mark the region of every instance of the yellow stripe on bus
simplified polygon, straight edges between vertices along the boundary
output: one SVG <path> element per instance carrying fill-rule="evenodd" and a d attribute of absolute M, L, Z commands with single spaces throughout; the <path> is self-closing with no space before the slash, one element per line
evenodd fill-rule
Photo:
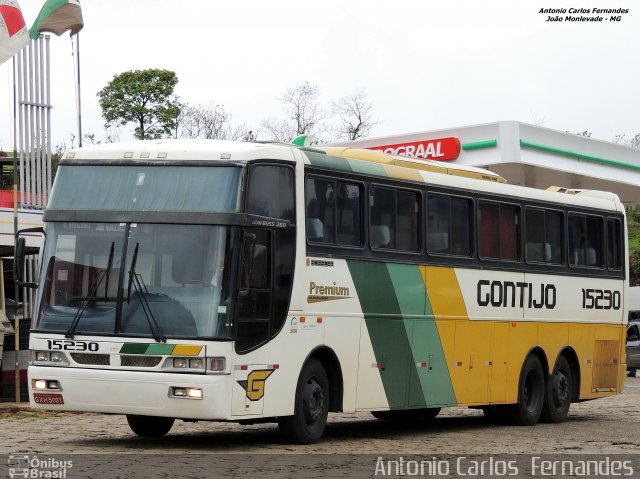
<path fill-rule="evenodd" d="M 419 182 L 424 182 L 423 178 L 419 171 L 395 166 L 391 165 L 384 164 L 383 166 L 386 172 L 389 177 Z"/>
<path fill-rule="evenodd" d="M 198 356 L 203 346 L 197 345 L 176 345 L 172 353 L 172 356 Z"/>

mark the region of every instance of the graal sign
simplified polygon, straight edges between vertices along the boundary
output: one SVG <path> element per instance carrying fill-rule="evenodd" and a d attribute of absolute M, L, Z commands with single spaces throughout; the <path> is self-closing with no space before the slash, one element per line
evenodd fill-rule
<path fill-rule="evenodd" d="M 440 161 L 451 161 L 457 159 L 460 153 L 461 148 L 461 144 L 458 138 L 453 137 L 427 140 L 370 147 L 367 149 L 382 151 L 387 154 L 398 155 L 414 158 L 421 158 Z"/>

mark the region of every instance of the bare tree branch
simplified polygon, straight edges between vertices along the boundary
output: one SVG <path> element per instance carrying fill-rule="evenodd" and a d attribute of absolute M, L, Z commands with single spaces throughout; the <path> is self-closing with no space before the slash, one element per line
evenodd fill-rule
<path fill-rule="evenodd" d="M 372 127 L 380 123 L 378 120 L 374 120 L 372 116 L 372 104 L 366 100 L 366 91 L 361 87 L 351 94 L 341 98 L 337 101 L 331 103 L 334 114 L 339 117 L 339 125 L 337 132 L 340 139 L 352 141 L 362 137 L 368 136 Z"/>
<path fill-rule="evenodd" d="M 177 124 L 176 136 L 184 138 L 223 139 L 228 139 L 231 132 L 230 122 L 232 115 L 226 112 L 223 105 L 215 105 L 211 104 L 208 106 L 199 105 L 195 106 L 182 105 Z"/>
<path fill-rule="evenodd" d="M 284 106 L 286 119 L 267 118 L 261 122 L 261 132 L 265 133 L 270 139 L 283 142 L 288 142 L 298 135 L 307 134 L 316 134 L 326 129 L 321 123 L 330 115 L 317 103 L 320 92 L 319 86 L 305 82 L 284 91 L 278 99 Z"/>

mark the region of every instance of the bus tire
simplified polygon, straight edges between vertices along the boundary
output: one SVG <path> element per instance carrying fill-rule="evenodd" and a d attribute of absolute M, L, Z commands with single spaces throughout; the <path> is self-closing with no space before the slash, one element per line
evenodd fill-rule
<path fill-rule="evenodd" d="M 318 442 L 325 429 L 329 406 L 329 383 L 325 369 L 319 361 L 312 358 L 307 361 L 302 370 L 297 385 L 294 403 L 294 415 L 279 418 L 278 423 L 280 430 L 289 441 L 300 444 L 310 444 Z"/>
<path fill-rule="evenodd" d="M 425 420 L 434 419 L 440 412 L 441 408 L 423 408 L 419 409 L 396 410 L 374 411 L 370 413 L 376 418 L 381 420 L 400 421 Z"/>
<path fill-rule="evenodd" d="M 162 437 L 170 431 L 174 423 L 174 418 L 133 415 L 127 415 L 127 421 L 132 431 L 138 436 L 151 438 L 156 437 Z"/>
<path fill-rule="evenodd" d="M 558 423 L 563 422 L 567 419 L 573 393 L 572 387 L 573 381 L 571 369 L 567 360 L 564 356 L 560 356 L 557 362 L 552 375 L 547 380 L 543 409 L 541 416 L 541 422 Z"/>
<path fill-rule="evenodd" d="M 510 415 L 511 423 L 515 425 L 526 426 L 531 426 L 537 423 L 541 415 L 544 402 L 545 392 L 545 379 L 542 365 L 539 359 L 534 355 L 529 355 L 523 365 L 520 376 L 518 388 L 518 403 L 512 406 Z"/>

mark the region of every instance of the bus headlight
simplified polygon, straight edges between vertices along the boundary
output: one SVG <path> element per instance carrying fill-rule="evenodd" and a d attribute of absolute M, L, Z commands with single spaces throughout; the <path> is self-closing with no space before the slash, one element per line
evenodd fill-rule
<path fill-rule="evenodd" d="M 32 379 L 32 388 L 35 390 L 58 390 L 58 391 L 62 389 L 58 380 Z"/>
<path fill-rule="evenodd" d="M 186 358 L 173 358 L 173 367 L 177 369 L 186 369 L 188 364 Z"/>
<path fill-rule="evenodd" d="M 53 362 L 58 362 L 58 363 L 63 361 L 64 357 L 63 353 L 59 352 L 51 352 L 50 355 L 50 361 Z"/>
<path fill-rule="evenodd" d="M 40 362 L 47 362 L 49 359 L 49 353 L 46 351 L 35 351 L 35 361 Z"/>
<path fill-rule="evenodd" d="M 66 354 L 64 352 L 56 351 L 47 351 L 31 350 L 31 358 L 32 364 L 36 365 L 59 366 L 65 366 L 69 364 Z"/>
<path fill-rule="evenodd" d="M 189 387 L 169 387 L 169 397 L 183 399 L 195 399 L 199 400 L 203 399 L 203 392 L 201 388 Z"/>
<path fill-rule="evenodd" d="M 164 362 L 162 368 L 165 371 L 169 372 L 192 373 L 205 373 L 205 366 L 204 358 L 174 357 L 168 357 Z"/>
<path fill-rule="evenodd" d="M 208 359 L 209 363 L 208 371 L 218 373 L 225 372 L 226 368 L 226 357 L 212 357 Z"/>
<path fill-rule="evenodd" d="M 33 389 L 43 390 L 47 389 L 47 382 L 46 380 L 38 379 L 34 379 L 32 385 L 33 383 Z"/>

